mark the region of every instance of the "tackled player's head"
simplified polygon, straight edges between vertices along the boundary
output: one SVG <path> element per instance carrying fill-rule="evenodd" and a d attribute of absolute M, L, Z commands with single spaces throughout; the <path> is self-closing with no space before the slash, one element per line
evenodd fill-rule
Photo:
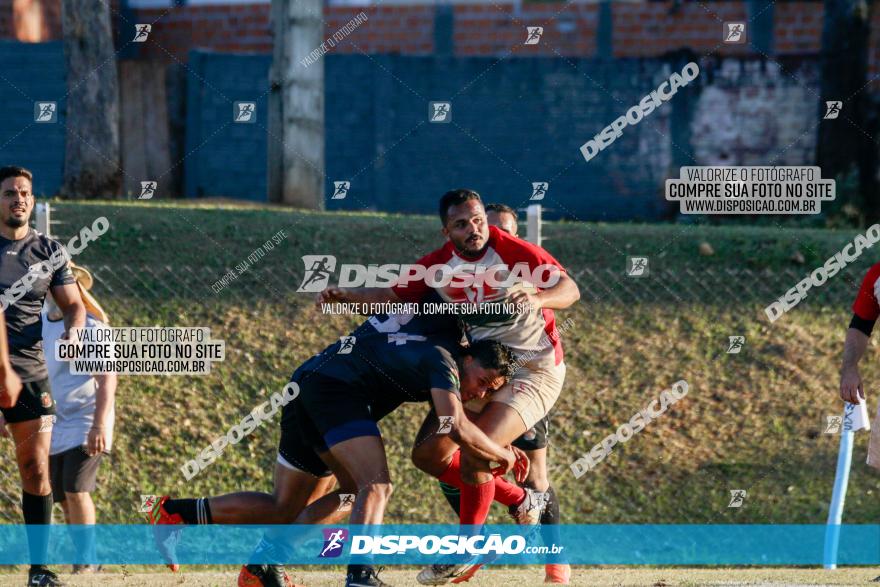
<path fill-rule="evenodd" d="M 19 228 L 27 225 L 34 203 L 34 199 L 32 191 L 32 173 L 26 169 L 16 166 L 5 166 L 0 169 L 0 222 L 12 228 Z"/>
<path fill-rule="evenodd" d="M 481 199 L 477 192 L 467 189 L 457 189 L 448 192 L 441 197 L 439 207 L 439 213 L 443 227 L 442 232 L 453 244 L 459 252 L 473 256 L 480 254 L 488 243 L 489 234 L 488 223 Z"/>
<path fill-rule="evenodd" d="M 488 223 L 514 236 L 518 236 L 518 216 L 516 210 L 504 204 L 493 203 L 485 206 Z"/>
<path fill-rule="evenodd" d="M 460 380 L 460 391 L 463 402 L 483 397 L 501 388 L 513 374 L 515 367 L 515 359 L 513 353 L 507 346 L 492 340 L 479 340 L 464 348 L 458 360 Z"/>

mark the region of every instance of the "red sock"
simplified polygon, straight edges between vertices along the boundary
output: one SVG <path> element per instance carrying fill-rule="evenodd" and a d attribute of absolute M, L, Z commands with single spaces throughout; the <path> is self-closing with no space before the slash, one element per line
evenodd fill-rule
<path fill-rule="evenodd" d="M 522 502 L 525 496 L 524 490 L 516 485 L 509 482 L 502 477 L 494 477 L 495 487 L 494 500 L 506 506 L 517 505 Z M 460 450 L 455 452 L 449 465 L 445 472 L 438 477 L 440 481 L 453 486 L 461 490 L 464 484 L 461 478 L 460 469 Z"/>
<path fill-rule="evenodd" d="M 494 481 L 489 481 L 478 485 L 463 484 L 461 489 L 460 508 L 460 523 L 463 525 L 480 525 L 484 524 L 495 495 L 495 485 Z"/>
<path fill-rule="evenodd" d="M 508 481 L 504 478 L 499 476 L 494 478 L 495 484 L 495 489 L 494 500 L 506 506 L 518 505 L 525 499 L 525 493 L 524 489 Z"/>
<path fill-rule="evenodd" d="M 461 451 L 457 450 L 453 455 L 452 459 L 448 467 L 438 478 L 442 482 L 460 489 L 463 485 L 460 472 L 460 461 Z"/>

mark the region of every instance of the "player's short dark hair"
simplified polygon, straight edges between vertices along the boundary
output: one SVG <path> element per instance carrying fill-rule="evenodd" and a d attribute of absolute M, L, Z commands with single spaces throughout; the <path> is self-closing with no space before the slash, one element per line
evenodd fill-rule
<path fill-rule="evenodd" d="M 443 226 L 446 225 L 448 218 L 447 214 L 450 207 L 459 205 L 471 200 L 476 200 L 482 204 L 482 200 L 479 194 L 473 190 L 463 188 L 459 188 L 447 192 L 441 197 L 438 210 Z"/>
<path fill-rule="evenodd" d="M 485 206 L 485 212 L 507 213 L 512 215 L 516 221 L 518 219 L 518 215 L 517 211 L 513 208 L 504 204 L 498 203 L 492 203 Z"/>
<path fill-rule="evenodd" d="M 482 340 L 472 343 L 464 349 L 464 354 L 469 355 L 480 363 L 483 368 L 497 370 L 503 377 L 508 378 L 512 375 L 515 369 L 515 356 L 509 347 L 503 344 L 493 340 Z"/>
<path fill-rule="evenodd" d="M 4 166 L 0 168 L 0 184 L 8 178 L 23 177 L 27 179 L 32 183 L 33 181 L 33 174 L 29 170 L 19 166 Z"/>

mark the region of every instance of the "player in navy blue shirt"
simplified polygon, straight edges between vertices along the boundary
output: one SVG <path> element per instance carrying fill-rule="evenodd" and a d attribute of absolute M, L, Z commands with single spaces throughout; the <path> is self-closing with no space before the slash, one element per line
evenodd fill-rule
<path fill-rule="evenodd" d="M 340 508 L 340 494 L 357 494 L 351 514 L 351 524 L 380 524 L 392 489 L 384 447 L 377 422 L 405 402 L 429 402 L 446 426 L 437 433 L 447 434 L 464 449 L 501 464 L 499 473 L 509 471 L 525 457 L 522 453 L 497 445 L 466 418 L 462 403 L 488 395 L 505 384 L 514 367 L 512 351 L 495 341 L 485 340 L 466 347 L 460 346 L 462 331 L 454 317 L 418 315 L 384 315 L 371 317 L 357 329 L 306 361 L 294 373 L 290 381 L 296 384 L 300 394 L 284 406 L 273 495 L 251 492 L 201 499 L 159 499 L 148 518 L 155 524 L 191 524 L 336 523 L 348 513 Z M 275 565 L 246 565 L 239 580 L 251 585 L 286 585 L 283 568 Z M 384 586 L 370 566 L 350 566 L 347 584 Z M 268 535 L 258 548 L 265 551 L 276 547 Z M 337 479 L 341 489 L 331 491 Z"/>

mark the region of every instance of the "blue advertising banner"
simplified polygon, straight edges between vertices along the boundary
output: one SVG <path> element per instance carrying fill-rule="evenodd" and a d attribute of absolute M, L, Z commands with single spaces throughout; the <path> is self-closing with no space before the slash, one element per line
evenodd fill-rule
<path fill-rule="evenodd" d="M 555 562 L 586 565 L 822 565 L 826 525 L 566 525 L 529 528 L 515 525 L 488 525 L 481 528 L 444 525 L 310 526 L 144 525 L 48 526 L 0 525 L 0 566 L 36 562 L 51 564 L 164 564 L 168 562 L 193 565 L 259 563 L 279 563 L 301 565 L 368 563 L 387 565 L 417 565 L 481 556 L 484 564 L 528 565 Z M 840 546 L 839 565 L 880 565 L 880 525 L 840 525 Z M 48 540 L 49 550 L 45 561 L 30 561 L 27 540 Z"/>

